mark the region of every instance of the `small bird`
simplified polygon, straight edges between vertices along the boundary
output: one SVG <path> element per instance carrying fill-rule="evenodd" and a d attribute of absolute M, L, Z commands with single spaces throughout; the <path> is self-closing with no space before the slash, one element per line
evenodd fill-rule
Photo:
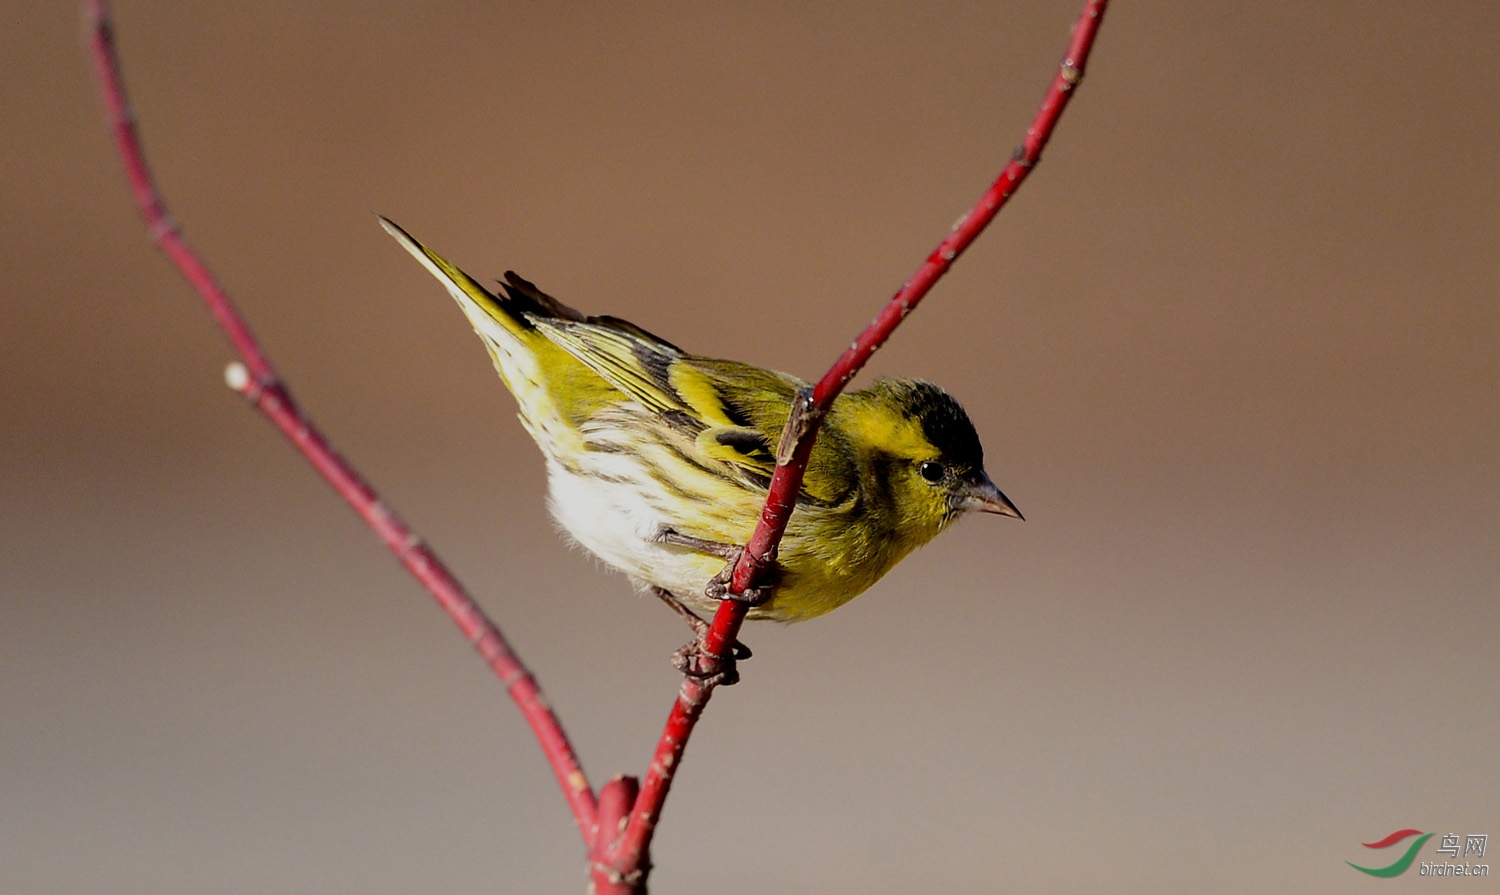
<path fill-rule="evenodd" d="M 774 468 L 777 443 L 802 380 L 748 364 L 695 356 L 627 321 L 608 316 L 586 317 L 509 271 L 497 295 L 383 217 L 382 226 L 448 289 L 483 342 L 501 378 L 519 404 L 519 417 L 547 460 L 550 514 L 571 539 L 662 598 L 702 631 L 697 612 L 712 613 L 725 593 L 725 570 L 754 530 Z M 1022 517 L 985 473 L 979 436 L 959 403 L 935 385 L 918 380 L 879 380 L 867 389 L 841 394 L 825 418 L 779 552 L 774 587 L 746 616 L 792 623 L 824 614 L 865 591 L 911 551 L 925 544 L 968 510 Z"/>

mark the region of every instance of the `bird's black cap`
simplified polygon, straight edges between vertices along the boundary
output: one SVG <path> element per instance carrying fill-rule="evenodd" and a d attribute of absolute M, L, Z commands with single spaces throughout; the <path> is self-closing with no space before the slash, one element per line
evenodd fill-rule
<path fill-rule="evenodd" d="M 961 405 L 950 395 L 934 384 L 920 380 L 881 380 L 874 387 L 888 391 L 896 405 L 909 417 L 918 421 L 926 439 L 940 451 L 945 461 L 954 466 L 975 471 L 983 470 L 983 450 L 975 428 Z"/>

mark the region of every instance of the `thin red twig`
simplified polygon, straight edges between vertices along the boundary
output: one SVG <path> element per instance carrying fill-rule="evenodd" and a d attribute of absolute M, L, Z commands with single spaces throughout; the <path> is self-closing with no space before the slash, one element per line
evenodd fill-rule
<path fill-rule="evenodd" d="M 200 295 L 244 362 L 229 366 L 228 383 L 271 420 L 352 507 L 436 600 L 499 678 L 533 730 L 573 812 L 586 846 L 596 840 L 596 801 L 571 744 L 535 680 L 497 628 L 432 551 L 381 502 L 373 490 L 332 447 L 296 405 L 232 301 L 181 234 L 177 223 L 171 218 L 149 172 L 122 81 L 107 5 L 103 0 L 88 0 L 85 5 L 89 46 L 109 116 L 111 127 L 136 203 L 155 242 Z"/>
<path fill-rule="evenodd" d="M 984 229 L 1036 165 L 1058 119 L 1080 81 L 1108 0 L 1088 0 L 1076 22 L 1070 44 L 1026 137 L 998 178 L 815 386 L 797 400 L 778 449 L 778 464 L 760 520 L 733 574 L 731 591 L 739 594 L 763 580 L 775 563 L 776 551 L 795 504 L 821 420 L 846 385 Z M 691 678 L 684 681 L 640 788 L 625 831 L 609 862 L 617 880 L 630 880 L 630 872 L 646 864 L 651 839 L 686 743 L 713 689 Z M 702 646 L 709 658 L 726 655 L 744 620 L 747 604 L 727 599 L 720 604 Z"/>
<path fill-rule="evenodd" d="M 649 845 L 674 773 L 688 739 L 714 688 L 693 678 L 685 679 L 640 788 L 630 777 L 611 780 L 596 800 L 557 718 L 545 702 L 534 679 L 491 622 L 436 557 L 376 496 L 298 409 L 230 299 L 179 233 L 150 177 L 120 77 L 107 8 L 103 0 L 88 0 L 89 42 L 117 144 L 137 204 L 156 243 L 197 290 L 244 361 L 229 368 L 229 384 L 266 415 L 315 466 L 438 601 L 501 680 L 532 727 L 569 802 L 589 850 L 591 880 L 599 892 L 641 892 L 649 869 Z M 821 380 L 797 401 L 778 450 L 778 465 L 759 524 L 733 574 L 732 590 L 738 594 L 759 583 L 773 566 L 822 419 L 838 394 L 992 219 L 1037 161 L 1081 76 L 1108 0 L 1089 0 L 1081 14 L 1065 58 L 1024 141 L 997 180 Z M 709 671 L 735 640 L 747 609 L 744 603 L 726 601 L 720 605 L 704 642 Z"/>

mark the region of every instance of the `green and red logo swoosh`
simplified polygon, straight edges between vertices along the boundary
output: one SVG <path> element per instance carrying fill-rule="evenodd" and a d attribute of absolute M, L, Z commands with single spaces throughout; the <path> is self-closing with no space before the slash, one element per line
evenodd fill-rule
<path fill-rule="evenodd" d="M 1376 842 L 1361 844 L 1368 848 L 1377 849 L 1386 848 L 1411 836 L 1419 836 L 1409 847 L 1403 856 L 1388 866 L 1379 868 L 1367 868 L 1345 861 L 1353 868 L 1371 876 L 1386 878 L 1398 876 L 1407 870 L 1414 861 L 1420 848 L 1433 834 L 1429 833 L 1424 834 L 1418 829 L 1402 829 L 1394 832 Z"/>

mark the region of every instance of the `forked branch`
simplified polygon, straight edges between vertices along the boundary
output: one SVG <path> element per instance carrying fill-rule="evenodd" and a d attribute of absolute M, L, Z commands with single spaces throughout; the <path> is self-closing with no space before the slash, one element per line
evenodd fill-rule
<path fill-rule="evenodd" d="M 447 612 L 506 687 L 534 731 L 569 804 L 587 846 L 592 888 L 597 892 L 643 892 L 649 869 L 649 844 L 686 744 L 713 690 L 712 679 L 685 678 L 643 780 L 617 776 L 595 797 L 558 719 L 541 695 L 538 684 L 497 629 L 431 550 L 380 501 L 371 487 L 340 457 L 297 406 L 237 310 L 170 217 L 150 175 L 120 75 L 107 8 L 103 0 L 86 0 L 88 40 L 118 149 L 137 205 L 155 242 L 196 289 L 242 359 L 228 368 L 228 383 L 263 413 L 337 490 Z M 1075 26 L 1071 42 L 1026 137 L 998 178 L 818 383 L 797 399 L 777 453 L 777 467 L 759 523 L 732 576 L 731 593 L 741 594 L 765 580 L 796 501 L 820 423 L 835 398 L 992 219 L 1033 168 L 1082 75 L 1108 0 L 1088 0 Z M 728 655 L 746 615 L 744 602 L 724 600 L 704 637 L 703 652 L 711 673 L 717 657 Z"/>

